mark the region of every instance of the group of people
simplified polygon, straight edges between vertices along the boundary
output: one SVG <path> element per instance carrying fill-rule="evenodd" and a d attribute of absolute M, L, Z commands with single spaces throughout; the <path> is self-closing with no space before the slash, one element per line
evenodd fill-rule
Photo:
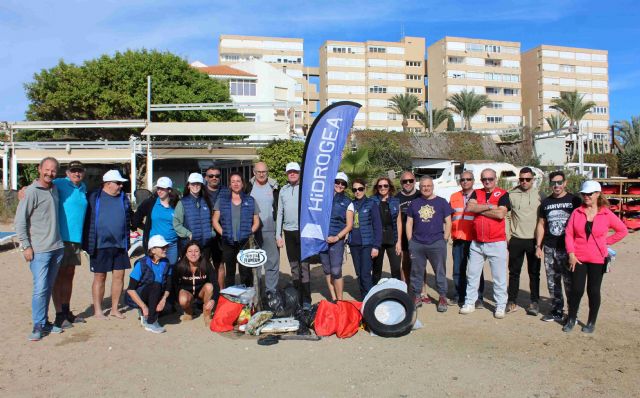
<path fill-rule="evenodd" d="M 93 279 L 92 294 L 95 319 L 107 320 L 103 307 L 107 274 L 112 274 L 110 318 L 125 319 L 119 307 L 126 269 L 131 268 L 128 252 L 130 231 L 143 230 L 144 256 L 134 263 L 125 296 L 126 304 L 138 310 L 142 326 L 153 334 L 166 331 L 158 322 L 159 314 L 180 307 L 182 321 L 192 320 L 195 311 L 202 311 L 204 321 L 208 324 L 221 288 L 236 285 L 236 271 L 242 284 L 253 286 L 253 272 L 235 260 L 239 251 L 255 243 L 267 253 L 264 269 L 267 300 L 278 291 L 281 248 L 285 246 L 293 283 L 303 310 L 311 307 L 310 259 L 300 259 L 300 237 L 298 220 L 300 165 L 294 161 L 286 165 L 287 184 L 280 188 L 263 161 L 254 164 L 252 179 L 246 183 L 240 173 L 231 172 L 225 187 L 220 169 L 211 165 L 204 174 L 190 173 L 182 197 L 174 190 L 171 178 L 158 177 L 153 194 L 134 210 L 122 187 L 126 181 L 116 169 L 104 173 L 101 187 L 87 194 L 84 165 L 77 161 L 69 163 L 65 178 L 57 178 L 59 163 L 55 158 L 44 158 L 38 166 L 39 178 L 21 192 L 15 222 L 20 248 L 33 273 L 32 321 L 34 326 L 28 339 L 36 341 L 49 333 L 58 333 L 84 320 L 69 310 L 75 267 L 81 264 L 81 251 L 87 251 Z M 450 304 L 458 304 L 462 315 L 483 307 L 483 265 L 487 259 L 492 272 L 496 319 L 517 310 L 520 273 L 526 256 L 530 282 L 530 301 L 526 313 L 538 315 L 540 261 L 543 256 L 549 289 L 553 299 L 553 310 L 541 319 L 562 321 L 564 316 L 563 282 L 569 305 L 564 330 L 569 332 L 575 324 L 579 304 L 586 285 L 589 298 L 589 320 L 582 331 L 593 332 L 600 302 L 600 288 L 608 247 L 624 237 L 627 229 L 609 209 L 597 181 L 586 181 L 581 190 L 582 201 L 567 192 L 564 173 L 555 171 L 548 176 L 554 193 L 543 199 L 534 187 L 532 169 L 524 167 L 520 172 L 520 184 L 508 192 L 498 187 L 495 170 L 485 169 L 481 175 L 482 189 L 473 189 L 474 175 L 466 170 L 460 177 L 461 190 L 452 195 L 450 202 L 436 195 L 431 177 L 421 177 L 416 191 L 416 178 L 410 171 L 402 172 L 398 194 L 391 179 L 384 177 L 376 179 L 371 198 L 366 195 L 367 183 L 361 179 L 350 180 L 344 172 L 337 173 L 326 250 L 319 255 L 332 301 L 343 299 L 344 286 L 342 273 L 345 245 L 349 246 L 362 299 L 381 278 L 385 252 L 389 262 L 391 277 L 406 280 L 417 307 L 432 301 L 424 292 L 427 260 L 433 268 L 438 295 L 437 310 L 444 313 Z M 452 240 L 454 294 L 449 300 L 446 274 L 447 242 Z M 54 323 L 48 320 L 48 305 L 52 296 L 56 312 Z M 350 185 L 354 200 L 344 193 Z M 507 217 L 511 236 L 507 242 Z M 610 228 L 617 232 L 609 237 Z"/>

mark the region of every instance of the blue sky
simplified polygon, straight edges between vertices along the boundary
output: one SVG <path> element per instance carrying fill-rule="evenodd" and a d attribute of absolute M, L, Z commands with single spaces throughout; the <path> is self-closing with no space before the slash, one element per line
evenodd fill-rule
<path fill-rule="evenodd" d="M 220 34 L 238 34 L 304 38 L 305 65 L 315 66 L 318 62 L 318 49 L 325 40 L 347 40 L 352 41 L 379 40 L 398 41 L 403 33 L 409 36 L 425 36 L 428 45 L 447 35 L 502 40 L 520 41 L 525 51 L 542 43 L 609 50 L 609 68 L 611 120 L 628 119 L 633 115 L 640 115 L 640 0 L 605 1 L 549 0 L 437 1 L 392 1 L 388 0 L 366 1 L 268 1 L 142 0 L 58 1 L 2 0 L 0 4 L 0 120 L 23 120 L 27 105 L 23 84 L 32 80 L 33 74 L 56 65 L 59 59 L 76 63 L 104 54 L 129 49 L 145 48 L 171 51 L 191 61 L 199 60 L 207 64 L 217 63 L 217 43 Z"/>

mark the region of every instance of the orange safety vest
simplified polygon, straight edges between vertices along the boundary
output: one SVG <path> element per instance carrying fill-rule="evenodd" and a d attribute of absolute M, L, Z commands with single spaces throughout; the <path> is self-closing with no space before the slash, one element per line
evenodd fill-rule
<path fill-rule="evenodd" d="M 475 213 L 469 212 L 464 212 L 465 204 L 464 196 L 461 190 L 457 192 L 453 193 L 450 199 L 450 205 L 454 211 L 452 215 L 452 222 L 451 237 L 456 240 L 461 240 L 470 241 L 474 240 L 474 225 Z"/>

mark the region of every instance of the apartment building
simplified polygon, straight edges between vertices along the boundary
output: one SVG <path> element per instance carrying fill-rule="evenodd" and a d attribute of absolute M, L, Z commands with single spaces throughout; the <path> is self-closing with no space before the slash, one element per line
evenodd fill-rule
<path fill-rule="evenodd" d="M 220 35 L 218 48 L 219 64 L 224 65 L 231 65 L 256 59 L 271 64 L 296 80 L 296 98 L 301 101 L 302 105 L 296 109 L 296 120 L 301 122 L 295 127 L 298 131 L 311 124 L 313 119 L 312 114 L 318 110 L 318 93 L 316 85 L 309 82 L 309 78 L 318 76 L 318 68 L 304 67 L 304 49 L 303 38 L 284 38 L 234 35 Z"/>
<path fill-rule="evenodd" d="M 415 37 L 404 37 L 400 42 L 375 41 L 358 42 L 336 41 L 326 41 L 320 49 L 320 64 L 319 68 L 320 82 L 320 106 L 323 108 L 337 101 L 350 100 L 363 105 L 354 122 L 354 128 L 381 129 L 391 131 L 402 131 L 402 116 L 388 109 L 390 98 L 397 94 L 411 93 L 416 95 L 423 107 L 426 95 L 425 80 L 425 38 Z M 418 132 L 423 130 L 420 124 L 413 118 L 409 122 L 409 130 Z"/>
<path fill-rule="evenodd" d="M 484 108 L 471 120 L 472 128 L 478 130 L 497 131 L 519 126 L 522 120 L 521 56 L 519 42 L 489 40 L 455 37 L 445 37 L 428 47 L 428 96 L 433 108 L 442 108 L 450 106 L 447 100 L 450 95 L 466 90 L 487 95 L 491 101 L 490 105 Z M 456 114 L 454 120 L 457 128 L 462 128 L 462 119 Z M 443 123 L 436 131 L 442 131 L 446 127 Z"/>
<path fill-rule="evenodd" d="M 604 50 L 587 49 L 545 45 L 541 45 L 522 54 L 523 94 L 523 114 L 527 118 L 531 115 L 532 126 L 544 131 L 550 129 L 545 117 L 557 117 L 558 111 L 551 109 L 552 99 L 559 98 L 561 93 L 576 91 L 584 96 L 584 101 L 594 101 L 596 105 L 585 117 L 581 122 L 581 127 L 588 132 L 606 132 L 609 125 L 608 66 L 608 52 Z"/>

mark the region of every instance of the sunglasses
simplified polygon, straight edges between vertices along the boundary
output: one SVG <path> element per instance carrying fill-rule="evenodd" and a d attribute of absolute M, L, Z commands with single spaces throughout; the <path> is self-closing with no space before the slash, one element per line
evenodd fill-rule
<path fill-rule="evenodd" d="M 347 183 L 344 181 L 340 180 L 336 180 L 335 179 L 334 184 L 339 185 L 345 187 L 347 187 Z"/>
<path fill-rule="evenodd" d="M 484 182 L 492 182 L 496 179 L 494 178 L 481 178 L 481 181 Z"/>
<path fill-rule="evenodd" d="M 221 174 L 207 174 L 206 177 L 209 178 L 218 178 L 218 180 L 221 176 Z"/>
<path fill-rule="evenodd" d="M 384 188 L 388 189 L 389 188 L 389 184 L 378 184 L 377 187 L 378 189 L 382 189 Z"/>
<path fill-rule="evenodd" d="M 354 188 L 356 187 L 352 188 L 352 192 L 354 193 L 358 192 L 362 192 L 366 189 L 363 187 Z"/>
<path fill-rule="evenodd" d="M 519 178 L 519 181 L 522 182 L 531 182 L 533 178 L 521 178 L 523 177 Z"/>
<path fill-rule="evenodd" d="M 564 180 L 559 180 L 561 181 L 551 181 L 550 184 L 552 186 L 560 186 L 564 184 Z"/>
<path fill-rule="evenodd" d="M 592 192 L 588 193 L 581 193 L 582 196 L 586 197 L 590 197 L 596 192 Z"/>
<path fill-rule="evenodd" d="M 463 182 L 470 182 L 474 180 L 473 178 L 460 178 L 460 180 L 458 181 Z"/>
<path fill-rule="evenodd" d="M 74 173 L 82 173 L 86 171 L 84 169 L 74 168 L 72 169 L 70 169 L 69 172 Z"/>
<path fill-rule="evenodd" d="M 118 181 L 112 181 L 110 182 L 119 186 L 122 186 L 123 184 L 122 182 Z"/>
<path fill-rule="evenodd" d="M 400 181 L 402 182 L 400 183 L 405 184 L 411 184 L 415 182 L 415 180 L 413 179 L 405 179 Z"/>

